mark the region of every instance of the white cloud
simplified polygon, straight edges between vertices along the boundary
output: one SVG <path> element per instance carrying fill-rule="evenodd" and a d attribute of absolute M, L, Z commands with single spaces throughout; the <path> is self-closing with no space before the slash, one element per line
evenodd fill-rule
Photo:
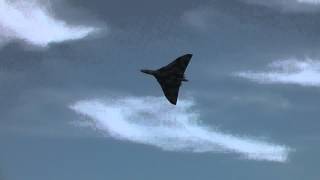
<path fill-rule="evenodd" d="M 308 59 L 304 61 L 300 61 L 293 59 L 286 60 L 278 61 L 274 62 L 269 65 L 269 71 L 265 72 L 252 72 L 250 71 L 237 73 L 234 75 L 244 78 L 261 83 L 274 83 L 291 84 L 295 84 L 303 86 L 320 86 L 320 61 L 316 61 L 314 60 Z"/>
<path fill-rule="evenodd" d="M 98 100 L 90 100 L 80 101 L 69 107 L 74 111 L 89 118 L 87 121 L 91 122 L 93 128 L 106 135 L 119 140 L 124 140 L 138 143 L 152 145 L 170 151 L 185 151 L 197 153 L 206 152 L 224 152 L 241 154 L 243 157 L 254 160 L 262 160 L 280 162 L 285 162 L 288 157 L 289 150 L 286 146 L 273 144 L 268 142 L 223 133 L 217 130 L 204 125 L 199 119 L 199 115 L 194 108 L 194 102 L 189 100 L 180 100 L 178 106 L 171 106 L 163 98 L 151 97 L 140 98 L 136 97 L 125 97 L 106 101 Z M 83 120 L 76 123 L 82 124 Z M 87 122 L 82 125 L 87 125 Z"/>
<path fill-rule="evenodd" d="M 261 5 L 273 8 L 278 9 L 284 12 L 315 12 L 320 10 L 320 0 L 267 0 L 269 1 L 261 0 L 242 0 L 245 2 L 254 4 Z"/>
<path fill-rule="evenodd" d="M 44 47 L 53 42 L 60 42 L 68 40 L 74 40 L 83 38 L 97 30 L 96 28 L 87 26 L 75 26 L 69 25 L 65 22 L 61 20 L 56 19 L 50 14 L 48 10 L 37 1 L 20 1 L 0 0 L 0 42 L 5 43 L 9 41 L 17 39 L 22 40 L 33 45 Z"/>
<path fill-rule="evenodd" d="M 317 5 L 320 4 L 320 0 L 297 0 L 298 3 L 302 3 L 309 4 Z"/>

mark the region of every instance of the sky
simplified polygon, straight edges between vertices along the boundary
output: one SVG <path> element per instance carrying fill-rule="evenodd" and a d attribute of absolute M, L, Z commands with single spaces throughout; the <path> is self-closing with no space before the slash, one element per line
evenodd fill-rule
<path fill-rule="evenodd" d="M 217 179 L 231 180 L 235 179 L 260 180 L 318 180 L 320 127 L 317 117 L 320 103 L 320 38 L 318 34 L 320 27 L 320 0 L 201 0 L 197 1 L 185 0 L 138 0 L 134 1 L 122 0 L 27 0 L 0 0 L 0 180 L 99 180 L 110 179 L 117 180 L 166 179 L 170 180 Z M 157 69 L 169 63 L 179 56 L 192 52 L 193 56 L 185 74 L 189 81 L 182 84 L 177 105 L 173 106 L 165 98 L 155 79 L 141 73 L 140 69 Z"/>

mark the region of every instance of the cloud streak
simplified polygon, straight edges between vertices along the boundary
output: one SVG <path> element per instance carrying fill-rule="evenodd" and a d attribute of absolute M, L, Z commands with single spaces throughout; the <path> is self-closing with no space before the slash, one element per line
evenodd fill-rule
<path fill-rule="evenodd" d="M 77 124 L 87 126 L 89 121 L 91 127 L 106 135 L 116 139 L 155 146 L 167 151 L 182 151 L 198 153 L 211 152 L 221 152 L 241 154 L 245 158 L 255 160 L 262 160 L 280 162 L 284 162 L 288 159 L 289 150 L 286 146 L 274 144 L 246 137 L 242 137 L 226 134 L 202 124 L 199 115 L 194 108 L 194 102 L 189 100 L 180 100 L 178 106 L 173 107 L 168 105 L 163 98 L 153 97 L 128 97 L 110 100 L 101 101 L 103 100 L 86 100 L 77 102 L 69 107 L 79 114 L 89 118 L 87 121 L 78 121 Z"/>
<path fill-rule="evenodd" d="M 300 61 L 295 59 L 290 59 L 288 60 L 284 60 L 276 61 L 270 64 L 269 65 L 269 70 L 264 72 L 253 72 L 251 71 L 235 73 L 235 77 L 236 76 L 244 78 L 260 83 L 264 83 L 268 84 L 272 83 L 289 84 L 295 84 L 303 86 L 315 86 L 320 87 L 320 62 L 314 60 L 308 59 L 304 61 Z"/>
<path fill-rule="evenodd" d="M 50 14 L 48 10 L 37 1 L 20 1 L 0 0 L 0 42 L 5 43 L 9 42 L 13 40 L 21 40 L 33 45 L 44 47 L 51 43 L 56 43 L 71 40 L 81 39 L 94 32 L 97 30 L 96 28 L 87 26 L 72 26 L 61 20 L 56 19 Z"/>
<path fill-rule="evenodd" d="M 297 0 L 298 3 L 303 3 L 316 5 L 320 4 L 320 0 Z"/>
<path fill-rule="evenodd" d="M 278 9 L 284 12 L 289 12 L 293 13 L 298 12 L 296 13 L 302 12 L 307 13 L 312 12 L 316 12 L 320 10 L 320 0 L 271 0 L 267 1 L 263 0 L 241 0 L 247 3 L 260 5 L 272 8 Z"/>

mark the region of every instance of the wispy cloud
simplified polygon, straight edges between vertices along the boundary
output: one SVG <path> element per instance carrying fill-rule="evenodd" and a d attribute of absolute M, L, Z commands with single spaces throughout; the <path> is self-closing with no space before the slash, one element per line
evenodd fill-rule
<path fill-rule="evenodd" d="M 298 3 L 303 3 L 316 5 L 320 4 L 320 0 L 297 0 Z"/>
<path fill-rule="evenodd" d="M 199 113 L 194 108 L 194 102 L 190 100 L 180 100 L 179 105 L 174 107 L 169 105 L 163 98 L 151 97 L 128 97 L 109 100 L 90 100 L 80 101 L 69 107 L 76 112 L 89 118 L 88 122 L 91 122 L 91 127 L 116 139 L 129 141 L 137 143 L 152 145 L 170 151 L 185 151 L 197 153 L 206 152 L 222 152 L 237 153 L 248 159 L 257 160 L 262 160 L 280 162 L 284 162 L 288 159 L 289 148 L 285 146 L 275 144 L 246 137 L 242 137 L 223 133 L 215 129 L 202 124 Z M 76 123 L 82 124 L 83 120 Z M 84 125 L 88 125 L 87 121 Z"/>
<path fill-rule="evenodd" d="M 288 60 L 276 61 L 270 64 L 269 65 L 269 70 L 265 72 L 253 72 L 251 71 L 235 73 L 236 76 L 244 78 L 261 83 L 273 83 L 292 84 L 296 84 L 304 86 L 320 86 L 320 61 L 317 61 L 309 59 L 301 61 L 294 59 L 290 59 Z"/>
<path fill-rule="evenodd" d="M 278 9 L 284 12 L 293 12 L 291 13 L 298 12 L 306 12 L 304 13 L 319 11 L 320 9 L 320 0 L 267 0 L 269 1 L 261 0 L 241 0 L 248 3 L 250 3 L 260 5 L 273 8 Z"/>
<path fill-rule="evenodd" d="M 0 42 L 4 43 L 16 39 L 21 40 L 33 45 L 44 47 L 53 42 L 62 42 L 68 40 L 74 40 L 83 38 L 97 30 L 95 27 L 85 26 L 72 26 L 61 20 L 55 19 L 43 5 L 38 3 L 41 1 L 20 1 L 0 0 Z"/>

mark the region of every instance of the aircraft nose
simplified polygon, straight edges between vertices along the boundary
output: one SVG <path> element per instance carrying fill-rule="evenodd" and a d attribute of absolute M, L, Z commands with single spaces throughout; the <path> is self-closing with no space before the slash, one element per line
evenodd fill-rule
<path fill-rule="evenodd" d="M 148 71 L 143 69 L 139 71 L 143 72 L 142 73 L 148 74 Z"/>
<path fill-rule="evenodd" d="M 141 72 L 147 74 L 153 75 L 152 71 L 150 70 L 148 70 L 142 69 Z"/>

